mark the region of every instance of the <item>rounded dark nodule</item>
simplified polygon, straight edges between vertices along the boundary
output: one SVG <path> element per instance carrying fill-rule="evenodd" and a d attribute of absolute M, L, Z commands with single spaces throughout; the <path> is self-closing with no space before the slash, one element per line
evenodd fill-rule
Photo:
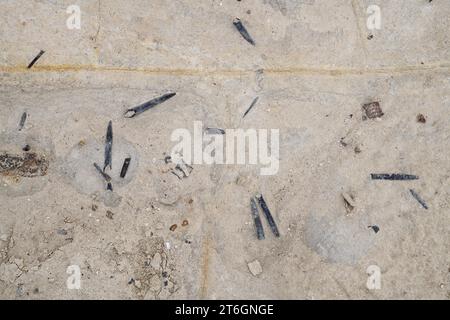
<path fill-rule="evenodd" d="M 426 123 L 426 117 L 422 114 L 418 114 L 416 118 L 416 121 L 420 123 Z"/>

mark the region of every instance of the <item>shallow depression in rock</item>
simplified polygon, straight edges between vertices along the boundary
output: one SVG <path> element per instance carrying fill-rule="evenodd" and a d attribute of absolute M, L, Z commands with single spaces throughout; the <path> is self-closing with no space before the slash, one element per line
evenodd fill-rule
<path fill-rule="evenodd" d="M 373 246 L 375 238 L 374 234 L 367 228 L 367 224 L 357 217 L 351 217 L 341 216 L 337 217 L 330 215 L 317 216 L 311 215 L 308 219 L 306 225 L 305 236 L 307 245 L 313 250 L 328 261 L 335 263 L 340 263 L 353 264 L 366 255 L 369 249 Z"/>
<path fill-rule="evenodd" d="M 106 189 L 106 181 L 96 169 L 93 164 L 96 163 L 103 169 L 104 159 L 104 144 L 96 140 L 83 140 L 74 146 L 63 160 L 59 167 L 67 182 L 76 188 L 80 193 L 87 194 L 92 194 Z M 139 163 L 138 154 L 133 145 L 129 142 L 123 139 L 118 138 L 114 139 L 112 153 L 112 169 L 107 168 L 105 172 L 110 176 L 112 185 L 115 191 L 126 185 L 133 179 Z M 126 158 L 131 158 L 127 172 L 124 178 L 120 177 L 122 167 Z"/>

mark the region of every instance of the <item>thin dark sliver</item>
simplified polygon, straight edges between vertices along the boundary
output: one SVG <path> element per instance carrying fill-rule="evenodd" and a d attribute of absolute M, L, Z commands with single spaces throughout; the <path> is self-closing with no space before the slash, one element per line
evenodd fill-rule
<path fill-rule="evenodd" d="M 280 236 L 279 231 L 271 213 L 262 195 L 260 194 L 256 196 L 256 197 L 268 221 L 270 227 L 275 236 L 278 237 Z"/>
<path fill-rule="evenodd" d="M 45 52 L 46 51 L 41 50 L 38 55 L 34 58 L 28 66 L 27 68 L 30 69 L 41 57 Z"/>
<path fill-rule="evenodd" d="M 182 175 L 181 177 L 176 171 L 173 170 L 170 172 L 174 175 L 180 180 L 182 179 Z M 181 173 L 183 173 L 182 171 Z"/>
<path fill-rule="evenodd" d="M 253 45 L 255 45 L 255 43 L 251 36 L 250 35 L 247 30 L 244 26 L 239 18 L 236 18 L 233 22 L 234 25 L 239 32 L 246 41 Z"/>
<path fill-rule="evenodd" d="M 405 174 L 371 174 L 371 179 L 374 180 L 415 180 L 419 179 L 419 177 L 415 175 Z"/>
<path fill-rule="evenodd" d="M 136 107 L 129 109 L 125 112 L 125 117 L 128 118 L 132 118 L 150 109 L 155 106 L 160 104 L 166 101 L 176 95 L 176 93 L 167 93 L 169 94 L 164 94 L 164 95 L 157 98 L 151 100 Z"/>
<path fill-rule="evenodd" d="M 112 121 L 109 121 L 107 131 L 105 142 L 105 157 L 103 171 L 109 166 L 110 169 L 112 169 L 112 152 L 113 136 Z"/>
<path fill-rule="evenodd" d="M 251 213 L 254 220 L 258 240 L 262 240 L 265 239 L 264 231 L 258 210 L 256 202 L 254 198 L 251 198 Z"/>
<path fill-rule="evenodd" d="M 409 190 L 411 194 L 419 203 L 424 209 L 428 209 L 428 205 L 426 203 L 413 189 L 409 189 Z"/>
<path fill-rule="evenodd" d="M 248 114 L 257 102 L 259 99 L 259 97 L 256 97 L 253 101 L 250 106 L 245 113 L 244 112 L 243 118 Z"/>
<path fill-rule="evenodd" d="M 131 158 L 126 158 L 124 161 L 121 171 L 120 176 L 121 178 L 125 178 L 126 174 L 128 170 L 129 165 L 131 160 Z"/>
<path fill-rule="evenodd" d="M 185 178 L 188 177 L 188 176 L 181 166 L 178 164 L 177 164 L 175 168 L 177 170 L 184 176 L 181 177 Z"/>
<path fill-rule="evenodd" d="M 24 127 L 27 117 L 27 113 L 25 112 L 24 112 L 21 117 L 21 119 L 19 125 L 19 131 L 21 131 Z"/>
<path fill-rule="evenodd" d="M 221 134 L 221 135 L 225 134 L 225 130 L 220 128 L 211 128 L 209 127 L 204 130 L 209 134 Z"/>
<path fill-rule="evenodd" d="M 108 174 L 104 173 L 98 164 L 94 163 L 94 166 L 100 174 L 105 180 L 107 182 L 107 186 L 106 189 L 112 191 L 113 191 L 112 183 L 111 182 L 111 178 Z"/>
<path fill-rule="evenodd" d="M 102 176 L 105 180 L 106 182 L 110 183 L 112 179 L 111 178 L 109 175 L 104 172 L 103 171 L 97 163 L 94 163 L 94 166 L 97 170 Z"/>

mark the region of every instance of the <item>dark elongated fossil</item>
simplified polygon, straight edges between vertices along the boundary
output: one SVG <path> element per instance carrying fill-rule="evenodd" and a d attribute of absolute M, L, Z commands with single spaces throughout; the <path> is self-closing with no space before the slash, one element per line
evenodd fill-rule
<path fill-rule="evenodd" d="M 112 121 L 109 121 L 105 142 L 105 157 L 103 171 L 109 166 L 110 169 L 112 169 L 112 150 L 113 138 Z"/>
<path fill-rule="evenodd" d="M 125 178 L 126 174 L 128 170 L 129 165 L 131 161 L 131 158 L 126 158 L 124 161 L 121 171 L 120 176 L 121 178 Z"/>
<path fill-rule="evenodd" d="M 208 134 L 218 134 L 222 135 L 225 134 L 225 130 L 220 128 L 213 128 L 209 127 L 205 129 L 205 132 Z"/>
<path fill-rule="evenodd" d="M 176 93 L 169 93 L 161 96 L 157 98 L 151 100 L 136 107 L 127 110 L 124 115 L 127 118 L 132 118 L 154 107 L 155 106 L 160 104 L 166 101 L 176 95 Z"/>
<path fill-rule="evenodd" d="M 246 111 L 243 116 L 243 118 L 248 114 L 255 105 L 259 99 L 259 97 L 256 97 L 252 102 L 248 109 Z"/>
<path fill-rule="evenodd" d="M 235 18 L 233 22 L 234 25 L 244 39 L 248 42 L 253 45 L 255 45 L 255 43 L 251 36 L 250 35 L 247 30 L 244 26 L 239 18 Z"/>
<path fill-rule="evenodd" d="M 27 68 L 29 69 L 32 68 L 32 67 L 41 57 L 45 52 L 46 51 L 41 50 L 37 56 L 31 61 Z"/>
<path fill-rule="evenodd" d="M 251 214 L 255 224 L 257 236 L 258 240 L 263 240 L 265 237 L 263 228 L 262 224 L 258 210 L 256 202 L 254 198 L 251 198 Z"/>
<path fill-rule="evenodd" d="M 270 227 L 272 231 L 276 237 L 279 237 L 280 235 L 278 228 L 268 207 L 262 195 L 261 194 L 257 194 L 259 195 L 256 195 L 256 199 L 257 199 L 260 205 L 262 210 L 266 217 Z"/>
<path fill-rule="evenodd" d="M 419 179 L 419 177 L 415 175 L 405 174 L 386 174 L 382 173 L 384 174 L 371 174 L 372 181 L 373 180 L 415 180 Z"/>
<path fill-rule="evenodd" d="M 110 176 L 103 171 L 98 164 L 94 163 L 94 166 L 106 182 L 107 184 L 107 190 L 113 191 L 111 180 L 112 180 Z"/>
<path fill-rule="evenodd" d="M 25 112 L 24 112 L 21 117 L 21 119 L 19 125 L 19 131 L 20 131 L 24 128 L 27 117 L 27 113 Z"/>
<path fill-rule="evenodd" d="M 424 209 L 428 209 L 428 206 L 425 201 L 421 198 L 419 194 L 412 189 L 409 189 L 410 192 L 413 197 Z"/>

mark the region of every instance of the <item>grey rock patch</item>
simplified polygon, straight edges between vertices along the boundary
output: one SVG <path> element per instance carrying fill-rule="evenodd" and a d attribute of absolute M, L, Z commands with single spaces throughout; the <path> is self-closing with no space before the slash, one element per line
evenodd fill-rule
<path fill-rule="evenodd" d="M 307 245 L 325 259 L 329 262 L 336 263 L 355 264 L 360 259 L 366 255 L 369 250 L 374 244 L 375 237 L 373 232 L 369 232 L 367 224 L 357 217 L 340 216 L 336 217 L 330 216 L 325 216 L 319 217 L 314 215 L 310 215 L 306 224 L 305 236 Z"/>
<path fill-rule="evenodd" d="M 180 184 L 180 179 L 169 171 L 167 171 L 158 174 L 157 178 L 153 180 L 158 197 L 158 202 L 162 204 L 171 206 L 175 204 L 180 198 L 182 194 L 182 190 Z"/>
<path fill-rule="evenodd" d="M 112 207 L 110 208 L 118 207 L 122 201 L 122 197 L 115 192 L 108 190 L 104 190 L 106 191 L 99 192 L 95 194 L 95 198 L 100 201 L 103 202 L 106 207 Z"/>
<path fill-rule="evenodd" d="M 249 271 L 250 271 L 253 276 L 257 276 L 263 272 L 262 266 L 258 260 L 256 260 L 249 263 L 248 264 Z"/>
<path fill-rule="evenodd" d="M 96 170 L 93 164 L 94 162 L 103 168 L 104 154 L 104 144 L 96 140 L 81 141 L 74 146 L 65 158 L 60 165 L 60 173 L 64 176 L 66 181 L 78 190 L 81 194 L 91 194 L 106 190 L 106 184 L 103 178 Z M 138 153 L 131 143 L 121 138 L 115 138 L 113 143 L 112 160 L 112 170 L 107 169 L 106 172 L 111 178 L 112 185 L 114 190 L 118 189 L 128 184 L 133 178 L 137 170 L 139 163 Z M 120 174 L 124 159 L 128 157 L 132 158 L 125 178 L 120 178 Z M 102 193 L 101 198 L 108 202 L 116 203 L 117 197 L 113 200 L 110 194 L 106 193 Z"/>

